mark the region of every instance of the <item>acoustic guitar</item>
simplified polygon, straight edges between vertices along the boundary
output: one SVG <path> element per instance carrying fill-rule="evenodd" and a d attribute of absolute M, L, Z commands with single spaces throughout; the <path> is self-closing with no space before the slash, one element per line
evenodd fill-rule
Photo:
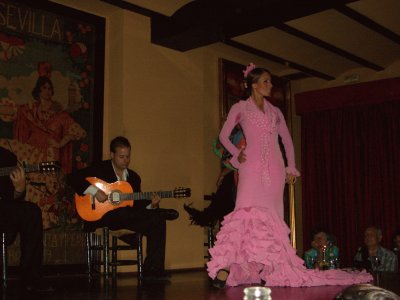
<path fill-rule="evenodd" d="M 75 193 L 75 204 L 77 212 L 82 219 L 88 221 L 96 221 L 102 218 L 109 211 L 122 207 L 134 205 L 134 201 L 151 199 L 152 195 L 156 194 L 163 198 L 181 198 L 190 197 L 191 193 L 190 188 L 177 188 L 172 191 L 144 192 L 134 192 L 130 184 L 125 181 L 117 181 L 113 183 L 108 183 L 96 177 L 86 177 L 87 181 L 101 190 L 108 196 L 106 202 L 100 202 L 90 194 L 81 196 Z"/>
<path fill-rule="evenodd" d="M 25 173 L 39 172 L 42 173 L 50 173 L 58 171 L 60 168 L 59 162 L 55 161 L 50 161 L 48 162 L 41 162 L 37 164 L 29 164 L 23 163 L 21 167 L 23 168 Z M 7 176 L 11 174 L 16 168 L 16 166 L 12 166 L 8 167 L 1 167 L 0 170 L 0 176 Z"/>

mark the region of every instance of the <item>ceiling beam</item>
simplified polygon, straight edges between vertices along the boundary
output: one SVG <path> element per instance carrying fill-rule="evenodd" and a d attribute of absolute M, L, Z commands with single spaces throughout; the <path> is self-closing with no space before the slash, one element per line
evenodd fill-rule
<path fill-rule="evenodd" d="M 154 17 L 160 17 L 165 16 L 159 13 L 142 7 L 123 0 L 100 0 L 100 1 L 108 3 L 120 8 L 134 12 L 151 18 Z"/>
<path fill-rule="evenodd" d="M 275 26 L 276 28 L 306 41 L 340 56 L 357 63 L 362 66 L 372 69 L 376 71 L 380 71 L 384 70 L 384 68 L 353 54 L 321 40 L 317 38 L 290 26 L 285 24 L 280 24 Z"/>
<path fill-rule="evenodd" d="M 356 0 L 245 0 L 199 0 L 190 2 L 178 10 L 170 17 L 155 17 L 151 19 L 151 41 L 156 44 L 180 51 L 185 51 L 204 46 L 268 27 L 329 9 L 340 7 Z"/>
<path fill-rule="evenodd" d="M 230 40 L 223 41 L 224 44 L 231 46 L 238 49 L 258 56 L 271 61 L 287 66 L 287 67 L 296 69 L 308 75 L 326 80 L 334 80 L 335 77 L 309 68 L 305 66 L 289 61 L 285 59 L 266 52 L 260 50 L 246 45 L 229 39 Z"/>
<path fill-rule="evenodd" d="M 394 42 L 398 44 L 400 44 L 400 35 L 399 35 L 392 31 L 382 26 L 371 19 L 350 8 L 346 6 L 344 6 L 336 8 L 337 11 L 359 23 L 364 26 L 384 36 Z"/>

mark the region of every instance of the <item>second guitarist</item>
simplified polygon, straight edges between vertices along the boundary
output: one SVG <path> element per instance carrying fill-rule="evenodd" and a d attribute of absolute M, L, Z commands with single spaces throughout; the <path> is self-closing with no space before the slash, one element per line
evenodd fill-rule
<path fill-rule="evenodd" d="M 168 273 L 166 273 L 164 265 L 165 259 L 166 225 L 166 220 L 175 220 L 179 215 L 177 211 L 170 209 L 163 209 L 159 208 L 160 197 L 155 195 L 149 200 L 135 202 L 133 207 L 129 206 L 119 208 L 107 212 L 100 220 L 93 222 L 86 222 L 85 227 L 91 231 L 101 227 L 107 226 L 112 230 L 127 229 L 144 234 L 147 238 L 147 253 L 144 265 L 143 275 L 145 280 L 168 280 Z M 71 185 L 79 195 L 92 194 L 99 202 L 108 201 L 107 196 L 103 191 L 92 185 L 85 179 L 88 177 L 96 177 L 110 183 L 118 181 L 127 181 L 131 186 L 135 192 L 141 192 L 141 179 L 139 175 L 129 168 L 131 146 L 128 140 L 124 137 L 118 136 L 111 141 L 110 146 L 110 160 L 106 160 L 76 172 L 70 176 L 69 181 Z"/>

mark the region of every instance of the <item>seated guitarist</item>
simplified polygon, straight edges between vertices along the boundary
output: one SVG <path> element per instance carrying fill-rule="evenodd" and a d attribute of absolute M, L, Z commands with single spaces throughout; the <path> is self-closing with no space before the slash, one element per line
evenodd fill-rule
<path fill-rule="evenodd" d="M 15 167 L 9 175 L 0 176 L 0 229 L 7 234 L 7 242 L 12 243 L 16 237 L 16 233 L 20 233 L 20 244 L 21 248 L 20 265 L 20 276 L 23 289 L 29 292 L 50 292 L 55 290 L 45 282 L 42 275 L 43 247 L 43 239 L 42 216 L 40 208 L 35 204 L 24 199 L 25 195 L 26 181 L 24 169 L 17 165 L 17 158 L 12 152 L 0 147 L 0 168 Z"/>
<path fill-rule="evenodd" d="M 166 220 L 175 220 L 178 216 L 178 212 L 171 209 L 163 209 L 159 208 L 160 197 L 154 194 L 151 200 L 141 201 L 135 201 L 134 205 L 121 207 L 106 212 L 99 221 L 87 222 L 85 227 L 90 231 L 100 227 L 108 227 L 112 230 L 127 229 L 144 234 L 147 238 L 147 253 L 143 269 L 143 275 L 145 280 L 168 280 L 169 277 L 164 268 L 165 254 L 166 230 Z M 90 194 L 94 196 L 98 202 L 103 202 L 107 201 L 107 195 L 102 190 L 91 184 L 85 179 L 88 177 L 96 177 L 108 183 L 113 183 L 117 181 L 127 181 L 131 186 L 134 192 L 141 192 L 141 179 L 139 175 L 128 167 L 130 160 L 131 145 L 125 137 L 118 136 L 111 141 L 110 146 L 110 160 L 106 160 L 76 172 L 70 176 L 70 183 L 78 195 Z"/>

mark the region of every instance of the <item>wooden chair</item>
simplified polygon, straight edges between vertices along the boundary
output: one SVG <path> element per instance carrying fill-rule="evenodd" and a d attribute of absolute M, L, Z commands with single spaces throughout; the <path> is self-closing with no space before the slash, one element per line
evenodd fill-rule
<path fill-rule="evenodd" d="M 7 274 L 8 266 L 8 259 L 7 248 L 6 233 L 4 232 L 2 232 L 1 245 L 2 243 L 2 282 L 3 289 L 7 288 L 8 272 Z"/>
<path fill-rule="evenodd" d="M 138 273 L 138 281 L 141 285 L 143 277 L 143 264 L 142 241 L 142 234 L 127 230 L 120 230 L 112 231 L 108 227 L 98 228 L 95 232 L 87 232 L 86 235 L 87 262 L 88 276 L 90 281 L 95 267 L 99 273 L 102 273 L 107 278 L 111 275 L 112 279 L 115 280 L 117 273 L 117 267 L 125 265 L 137 265 Z M 122 245 L 118 245 L 118 238 L 127 234 L 135 234 L 137 245 L 132 246 L 127 244 Z M 136 250 L 136 260 L 126 260 L 118 259 L 118 252 L 123 250 Z M 110 236 L 111 238 L 111 246 L 110 243 Z M 100 269 L 102 265 L 103 270 Z"/>

